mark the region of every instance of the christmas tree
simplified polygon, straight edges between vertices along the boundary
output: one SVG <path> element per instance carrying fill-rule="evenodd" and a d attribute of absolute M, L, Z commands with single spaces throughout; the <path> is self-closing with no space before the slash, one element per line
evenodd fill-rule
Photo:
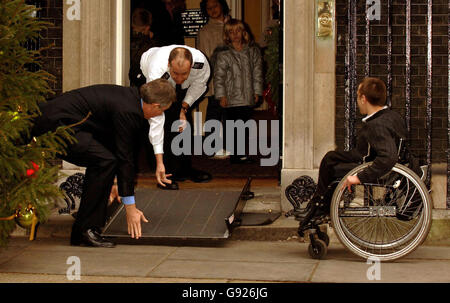
<path fill-rule="evenodd" d="M 40 37 L 40 33 L 49 25 L 36 18 L 36 8 L 26 4 L 24 0 L 0 0 L 0 219 L 0 246 L 6 246 L 10 234 L 15 230 L 15 221 L 20 221 L 21 217 L 26 218 L 26 211 L 31 209 L 36 218 L 42 223 L 47 219 L 55 198 L 61 194 L 56 184 L 58 173 L 58 167 L 52 164 L 50 160 L 63 153 L 66 146 L 74 140 L 70 133 L 68 128 L 61 128 L 38 137 L 31 138 L 31 129 L 33 125 L 33 119 L 39 115 L 38 103 L 45 101 L 52 93 L 48 81 L 54 81 L 53 76 L 41 69 L 40 54 L 41 50 L 31 50 L 25 46 L 35 43 Z M 16 220 L 7 220 L 15 217 Z"/>

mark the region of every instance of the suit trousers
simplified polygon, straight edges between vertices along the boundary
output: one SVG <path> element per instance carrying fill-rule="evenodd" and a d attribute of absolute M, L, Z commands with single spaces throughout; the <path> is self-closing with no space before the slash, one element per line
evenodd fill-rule
<path fill-rule="evenodd" d="M 91 140 L 83 141 L 69 147 L 67 151 L 67 155 L 61 158 L 71 163 L 79 166 L 86 167 L 86 170 L 79 210 L 75 221 L 72 228 L 72 240 L 81 237 L 81 233 L 90 228 L 96 227 L 100 228 L 104 226 L 106 222 L 107 208 L 111 189 L 116 174 L 117 160 L 114 154 L 105 145 L 93 138 Z M 91 136 L 87 132 L 84 136 Z"/>
<path fill-rule="evenodd" d="M 344 151 L 329 151 L 323 158 L 320 165 L 317 189 L 313 197 L 313 198 L 321 198 L 324 202 L 330 203 L 335 187 L 329 188 L 330 185 L 335 181 L 343 177 L 351 170 L 357 166 L 361 163 L 352 153 Z"/>
<path fill-rule="evenodd" d="M 180 118 L 181 105 L 187 90 L 181 90 L 177 89 L 177 101 L 173 103 L 170 108 L 165 111 L 164 136 L 164 141 L 163 145 L 164 151 L 164 162 L 167 174 L 172 174 L 176 176 L 187 176 L 190 172 L 192 168 L 192 155 L 175 155 L 172 150 L 171 145 L 172 141 L 179 133 L 178 131 L 174 132 L 171 131 L 171 127 L 174 122 L 179 120 Z M 190 107 L 186 114 L 187 121 L 190 125 L 189 134 L 192 144 L 193 142 L 193 125 L 191 108 Z"/>

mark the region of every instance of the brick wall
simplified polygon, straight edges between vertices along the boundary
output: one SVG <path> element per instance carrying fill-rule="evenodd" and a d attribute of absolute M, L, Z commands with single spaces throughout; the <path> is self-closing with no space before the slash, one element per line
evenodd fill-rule
<path fill-rule="evenodd" d="M 63 51 L 62 47 L 63 35 L 62 23 L 63 13 L 63 4 L 62 0 L 28 0 L 27 3 L 39 7 L 38 17 L 42 20 L 51 23 L 49 27 L 41 33 L 42 38 L 40 40 L 40 47 L 49 48 L 42 52 L 42 69 L 43 69 L 53 75 L 55 81 L 50 83 L 50 86 L 54 92 L 56 94 L 48 97 L 54 97 L 60 95 L 62 92 L 62 55 Z M 61 166 L 62 162 L 60 159 L 52 159 L 50 163 Z"/>
<path fill-rule="evenodd" d="M 46 47 L 53 46 L 47 50 L 44 50 L 42 54 L 43 58 L 43 69 L 55 76 L 55 81 L 50 84 L 56 95 L 62 94 L 62 57 L 63 49 L 62 51 L 63 31 L 62 27 L 63 21 L 63 0 L 37 0 L 38 4 L 41 8 L 40 15 L 40 19 L 44 21 L 52 23 L 47 29 L 42 32 L 41 46 Z"/>
<path fill-rule="evenodd" d="M 446 162 L 447 137 L 448 76 L 448 0 L 433 0 L 433 37 L 432 60 L 433 64 L 432 115 L 432 162 Z M 422 158 L 426 160 L 426 138 L 427 48 L 427 0 L 412 0 L 411 13 L 411 131 L 410 136 L 412 149 Z M 406 81 L 405 77 L 406 47 L 406 8 L 404 0 L 394 0 L 392 10 L 393 14 L 392 27 L 392 108 L 405 115 L 405 91 Z M 336 0 L 337 31 L 336 82 L 336 144 L 341 150 L 344 146 L 345 122 L 344 116 L 345 88 L 344 80 L 347 25 L 347 0 Z M 370 48 L 370 76 L 382 78 L 387 84 L 387 22 L 388 18 L 387 1 L 381 1 L 382 8 L 380 21 L 371 21 Z M 358 5 L 357 12 L 357 64 L 358 82 L 364 77 L 365 65 L 365 1 L 357 1 Z M 358 111 L 356 127 L 361 127 L 361 116 Z"/>

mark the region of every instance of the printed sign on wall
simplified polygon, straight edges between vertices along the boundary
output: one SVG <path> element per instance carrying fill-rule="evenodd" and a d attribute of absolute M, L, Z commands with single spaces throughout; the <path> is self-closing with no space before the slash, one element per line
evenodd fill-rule
<path fill-rule="evenodd" d="M 201 29 L 201 27 L 207 23 L 207 19 L 202 13 L 200 9 L 189 9 L 182 13 L 182 20 L 184 31 L 184 35 L 188 37 L 195 37 L 200 29 Z"/>

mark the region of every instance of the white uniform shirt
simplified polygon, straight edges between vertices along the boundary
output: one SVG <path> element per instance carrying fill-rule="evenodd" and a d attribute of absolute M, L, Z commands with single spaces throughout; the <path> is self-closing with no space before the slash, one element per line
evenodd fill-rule
<path fill-rule="evenodd" d="M 193 64 L 188 78 L 182 83 L 181 88 L 187 90 L 186 95 L 183 101 L 190 106 L 206 91 L 208 82 L 210 75 L 210 67 L 206 57 L 199 50 L 183 45 L 172 45 L 168 46 L 151 48 L 141 56 L 140 66 L 147 82 L 164 77 L 175 87 L 176 83 L 170 76 L 168 64 L 169 55 L 172 50 L 177 47 L 182 47 L 187 49 L 192 53 L 193 59 Z M 163 153 L 164 125 L 165 118 L 164 114 L 149 119 L 150 128 L 149 133 L 149 139 L 153 146 L 155 154 Z"/>

